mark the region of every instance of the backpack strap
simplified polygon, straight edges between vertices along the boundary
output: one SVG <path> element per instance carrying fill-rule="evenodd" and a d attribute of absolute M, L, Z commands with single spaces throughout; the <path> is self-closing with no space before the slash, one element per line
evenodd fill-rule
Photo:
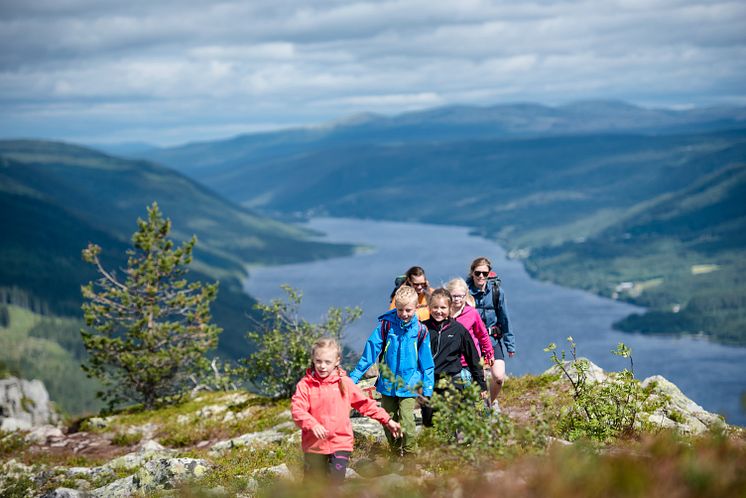
<path fill-rule="evenodd" d="M 497 339 L 502 339 L 502 332 L 499 320 L 500 315 L 501 311 L 500 298 L 500 290 L 501 280 L 496 274 L 495 276 L 491 281 L 492 299 L 493 307 L 495 314 L 497 322 L 495 326 L 496 328 L 495 333 L 490 329 L 490 334 Z"/>
<path fill-rule="evenodd" d="M 497 316 L 499 316 L 500 306 L 500 288 L 501 282 L 500 278 L 496 276 L 491 282 L 492 288 L 492 295 L 493 307 Z"/>

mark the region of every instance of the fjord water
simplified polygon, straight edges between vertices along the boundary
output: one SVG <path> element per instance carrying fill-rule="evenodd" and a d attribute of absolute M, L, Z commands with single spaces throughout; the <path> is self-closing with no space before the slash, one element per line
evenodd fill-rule
<path fill-rule="evenodd" d="M 589 293 L 531 279 L 519 261 L 507 260 L 504 252 L 495 242 L 469 235 L 469 229 L 461 227 L 334 218 L 315 218 L 306 226 L 325 234 L 323 241 L 353 243 L 366 247 L 353 256 L 313 262 L 251 269 L 244 289 L 262 302 L 285 295 L 279 285 L 286 283 L 303 292 L 301 315 L 312 322 L 321 320 L 329 307 L 361 306 L 364 315 L 346 330 L 345 343 L 359 352 L 376 324 L 376 316 L 387 310 L 394 277 L 413 265 L 424 267 L 431 285 L 436 287 L 456 276 L 465 276 L 472 259 L 477 256 L 488 256 L 502 279 L 517 346 L 517 357 L 507 360 L 508 375 L 539 374 L 552 365 L 544 348 L 552 341 L 561 349 L 567 349 L 567 337 L 572 335 L 578 346 L 578 355 L 587 357 L 606 370 L 620 370 L 628 366 L 628 361 L 609 353 L 621 341 L 632 348 L 636 376 L 641 379 L 658 373 L 679 386 L 685 394 L 707 410 L 723 414 L 729 423 L 746 426 L 746 413 L 740 403 L 746 389 L 746 349 L 719 345 L 702 338 L 646 335 L 622 333 L 611 329 L 612 322 L 640 309 L 624 303 L 598 297 Z"/>

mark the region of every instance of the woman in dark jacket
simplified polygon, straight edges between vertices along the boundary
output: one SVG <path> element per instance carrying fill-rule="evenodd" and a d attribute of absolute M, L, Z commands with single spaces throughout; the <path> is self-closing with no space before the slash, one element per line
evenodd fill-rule
<path fill-rule="evenodd" d="M 491 262 L 486 257 L 478 257 L 471 263 L 469 276 L 466 281 L 471 295 L 474 299 L 474 304 L 489 332 L 494 352 L 494 362 L 491 367 L 490 398 L 493 409 L 499 412 L 499 406 L 497 402 L 497 397 L 503 385 L 505 374 L 504 346 L 510 359 L 516 353 L 514 336 L 510 328 L 509 320 L 503 292 L 500 287 L 496 310 L 493 298 L 494 288 L 490 279 L 497 278 L 492 272 Z"/>
<path fill-rule="evenodd" d="M 458 322 L 450 316 L 452 300 L 450 293 L 446 289 L 440 288 L 432 292 L 429 301 L 430 318 L 424 322 L 429 331 L 431 350 L 435 367 L 435 392 L 443 393 L 445 389 L 438 387 L 440 379 L 449 379 L 456 389 L 463 390 L 464 382 L 461 376 L 462 365 L 461 356 L 465 358 L 473 379 L 478 383 L 483 392 L 483 397 L 487 398 L 487 389 L 479 354 L 469 332 Z M 430 427 L 432 423 L 433 411 L 429 406 L 422 407 L 423 425 Z"/>

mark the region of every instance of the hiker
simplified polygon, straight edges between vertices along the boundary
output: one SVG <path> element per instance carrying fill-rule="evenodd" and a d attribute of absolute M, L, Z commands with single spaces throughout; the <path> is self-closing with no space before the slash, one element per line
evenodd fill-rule
<path fill-rule="evenodd" d="M 395 310 L 391 310 L 379 317 L 379 323 L 367 341 L 362 355 L 350 377 L 356 384 L 366 371 L 378 360 L 380 368 L 385 365 L 379 375 L 375 385 L 376 389 L 382 396 L 382 406 L 402 426 L 402 437 L 397 440 L 392 434 L 386 433 L 392 453 L 398 456 L 407 456 L 416 453 L 414 407 L 418 396 L 430 397 L 433 391 L 434 377 L 434 369 L 427 329 L 418 319 L 416 313 L 418 294 L 413 288 L 403 284 L 395 293 Z M 385 370 L 390 370 L 391 376 L 385 374 Z"/>
<path fill-rule="evenodd" d="M 417 293 L 417 315 L 420 322 L 426 321 L 429 317 L 428 304 L 428 296 L 432 290 L 426 277 L 424 269 L 418 266 L 411 266 L 403 276 L 398 277 L 395 281 L 397 288 L 404 284 L 414 288 Z M 395 289 L 391 297 L 391 301 L 389 309 L 393 309 L 395 306 L 394 297 Z"/>
<path fill-rule="evenodd" d="M 333 338 L 326 337 L 318 339 L 313 345 L 311 354 L 312 364 L 304 376 L 298 383 L 291 402 L 291 411 L 293 420 L 302 431 L 302 440 L 301 444 L 304 455 L 305 478 L 312 477 L 338 483 L 344 480 L 347 466 L 353 447 L 353 432 L 349 415 L 350 407 L 354 408 L 363 415 L 373 418 L 385 426 L 395 437 L 399 436 L 401 427 L 377 402 L 363 393 L 339 366 L 341 355 L 339 343 Z"/>
<path fill-rule="evenodd" d="M 445 287 L 450 293 L 452 298 L 451 316 L 464 326 L 470 334 L 475 345 L 480 355 L 484 360 L 485 367 L 492 365 L 494 354 L 488 331 L 478 313 L 476 309 L 466 302 L 469 294 L 466 282 L 461 278 L 454 278 L 447 283 Z M 467 384 L 471 379 L 471 374 L 467 367 L 467 362 L 463 355 L 461 359 L 462 369 L 462 374 Z"/>
<path fill-rule="evenodd" d="M 440 381 L 445 379 L 450 382 L 452 386 L 461 391 L 466 384 L 461 374 L 462 370 L 461 357 L 465 358 L 469 371 L 482 390 L 482 397 L 487 399 L 488 395 L 479 353 L 469 332 L 456 320 L 450 316 L 452 301 L 451 293 L 446 288 L 438 288 L 431 293 L 429 301 L 430 318 L 424 322 L 429 331 L 431 349 L 435 368 L 435 393 L 444 393 L 448 388 L 442 386 Z M 428 404 L 422 407 L 423 426 L 431 427 L 434 411 Z"/>
<path fill-rule="evenodd" d="M 485 257 L 478 257 L 470 264 L 470 274 L 466 281 L 469 287 L 469 292 L 475 300 L 475 306 L 488 329 L 495 356 L 495 362 L 491 365 L 490 402 L 494 410 L 499 411 L 499 406 L 497 398 L 505 379 L 505 353 L 503 346 L 511 359 L 516 353 L 514 336 L 510 328 L 507 309 L 505 302 L 504 293 L 500 285 L 500 280 L 492 271 L 491 261 Z"/>

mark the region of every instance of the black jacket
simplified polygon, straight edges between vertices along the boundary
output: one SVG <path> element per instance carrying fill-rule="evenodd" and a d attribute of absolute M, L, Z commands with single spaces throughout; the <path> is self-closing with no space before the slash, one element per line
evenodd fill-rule
<path fill-rule="evenodd" d="M 460 359 L 463 354 L 473 378 L 483 390 L 487 389 L 478 351 L 468 331 L 452 317 L 437 323 L 432 317 L 422 323 L 428 327 L 431 344 L 432 355 L 435 366 L 436 384 L 440 377 L 451 377 L 459 373 L 462 368 Z"/>

